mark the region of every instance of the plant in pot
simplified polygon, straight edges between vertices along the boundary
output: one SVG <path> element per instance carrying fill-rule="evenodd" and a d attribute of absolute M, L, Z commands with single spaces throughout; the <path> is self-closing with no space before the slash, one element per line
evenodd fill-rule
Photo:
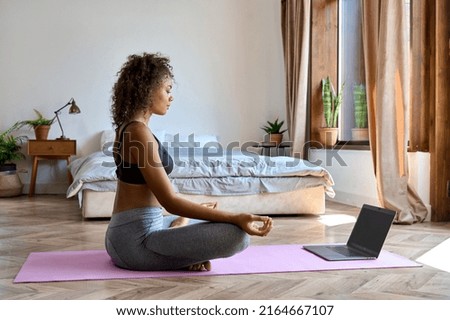
<path fill-rule="evenodd" d="M 22 192 L 23 185 L 17 173 L 17 169 L 16 164 L 12 162 L 26 158 L 21 151 L 21 146 L 28 138 L 24 136 L 14 136 L 10 133 L 20 128 L 23 124 L 17 121 L 14 125 L 5 131 L 0 133 L 0 197 L 10 197 L 20 195 Z"/>
<path fill-rule="evenodd" d="M 357 141 L 369 141 L 368 132 L 368 122 L 367 103 L 365 86 L 362 84 L 358 85 L 354 85 L 353 89 L 354 107 L 355 128 L 352 129 L 352 140 Z"/>
<path fill-rule="evenodd" d="M 319 128 L 320 142 L 326 147 L 331 147 L 335 145 L 337 141 L 338 137 L 338 118 L 341 105 L 342 105 L 344 84 L 342 84 L 340 91 L 336 94 L 335 90 L 331 81 L 329 77 L 322 79 L 322 98 L 324 117 L 325 123 L 325 127 Z"/>
<path fill-rule="evenodd" d="M 48 134 L 51 126 L 54 121 L 55 118 L 51 119 L 45 118 L 42 114 L 42 113 L 35 109 L 34 110 L 37 115 L 37 119 L 30 120 L 26 120 L 22 122 L 21 123 L 30 127 L 34 129 L 35 135 L 37 140 L 47 140 Z"/>
<path fill-rule="evenodd" d="M 268 135 L 268 141 L 266 142 L 271 142 L 277 144 L 275 145 L 279 145 L 282 141 L 283 137 L 283 133 L 287 131 L 287 129 L 281 129 L 284 123 L 284 120 L 283 120 L 279 122 L 278 118 L 274 120 L 276 121 L 270 122 L 272 121 L 267 121 L 267 124 L 260 129 L 262 129 L 267 133 L 266 138 Z"/>

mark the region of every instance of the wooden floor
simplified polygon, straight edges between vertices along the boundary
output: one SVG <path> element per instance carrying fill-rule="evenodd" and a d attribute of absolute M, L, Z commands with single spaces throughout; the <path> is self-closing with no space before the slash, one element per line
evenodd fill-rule
<path fill-rule="evenodd" d="M 103 249 L 103 240 L 108 220 L 82 220 L 77 200 L 66 200 L 63 195 L 39 195 L 30 199 L 26 196 L 0 199 L 0 299 L 189 299 L 281 299 L 285 300 L 296 299 L 450 299 L 450 274 L 427 266 L 416 268 L 357 270 L 244 275 L 128 280 L 58 282 L 37 284 L 13 284 L 12 281 L 30 252 L 41 251 Z M 323 216 L 305 215 L 282 217 L 275 217 L 275 226 L 270 236 L 263 238 L 252 238 L 253 244 L 293 244 L 331 242 L 345 242 L 353 225 L 349 220 L 355 217 L 360 209 L 335 203 L 329 201 L 326 212 Z M 437 223 L 427 222 L 408 226 L 394 225 L 385 244 L 385 249 L 412 259 L 417 258 L 450 236 L 450 223 Z"/>

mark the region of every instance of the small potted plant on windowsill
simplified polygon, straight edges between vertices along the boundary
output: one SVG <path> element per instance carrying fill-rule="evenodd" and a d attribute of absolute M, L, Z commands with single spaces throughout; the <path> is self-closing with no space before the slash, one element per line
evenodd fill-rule
<path fill-rule="evenodd" d="M 278 146 L 282 141 L 283 137 L 283 133 L 287 131 L 287 129 L 281 129 L 284 123 L 284 120 L 283 120 L 279 122 L 278 117 L 274 122 L 268 121 L 267 120 L 267 125 L 264 126 L 260 129 L 263 129 L 266 133 L 268 137 L 268 142 L 270 142 L 274 143 Z"/>
<path fill-rule="evenodd" d="M 338 118 L 340 109 L 343 99 L 343 93 L 344 85 L 343 83 L 340 90 L 337 95 L 331 81 L 329 77 L 326 78 L 322 79 L 322 96 L 323 110 L 325 123 L 325 127 L 319 128 L 320 142 L 326 147 L 332 147 L 336 144 L 338 137 Z"/>
<path fill-rule="evenodd" d="M 37 140 L 47 140 L 48 134 L 52 124 L 53 124 L 55 118 L 51 119 L 45 118 L 42 114 L 42 113 L 35 109 L 34 110 L 37 115 L 37 119 L 30 120 L 26 120 L 22 122 L 23 125 L 27 125 L 32 128 L 34 129 L 35 135 Z"/>
<path fill-rule="evenodd" d="M 21 146 L 28 138 L 24 136 L 13 136 L 11 133 L 22 126 L 21 122 L 16 122 L 13 126 L 0 134 L 0 197 L 10 197 L 20 195 L 22 192 L 23 185 L 17 173 L 17 169 L 16 164 L 12 161 L 20 160 L 26 157 L 21 152 Z"/>
<path fill-rule="evenodd" d="M 353 89 L 354 107 L 355 128 L 352 128 L 352 141 L 369 141 L 368 132 L 368 122 L 367 103 L 365 86 L 362 84 L 358 85 L 354 85 Z"/>

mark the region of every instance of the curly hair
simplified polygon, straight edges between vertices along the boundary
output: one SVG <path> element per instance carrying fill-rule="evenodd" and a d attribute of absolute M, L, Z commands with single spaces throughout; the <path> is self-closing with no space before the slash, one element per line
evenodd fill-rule
<path fill-rule="evenodd" d="M 129 121 L 138 110 L 145 110 L 152 102 L 152 92 L 156 89 L 168 78 L 173 79 L 172 67 L 170 64 L 170 59 L 158 53 L 144 53 L 141 55 L 130 55 L 118 73 L 118 79 L 113 87 L 111 113 L 112 113 L 113 124 L 116 128 Z"/>

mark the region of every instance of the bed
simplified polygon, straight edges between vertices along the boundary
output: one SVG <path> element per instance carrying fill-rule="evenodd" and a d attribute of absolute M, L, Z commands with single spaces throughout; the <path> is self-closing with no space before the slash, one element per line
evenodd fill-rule
<path fill-rule="evenodd" d="M 224 148 L 220 145 L 215 135 L 183 136 L 157 132 L 156 135 L 166 147 L 174 159 L 175 166 L 169 177 L 175 190 L 180 196 L 199 203 L 216 202 L 219 208 L 233 212 L 250 212 L 258 214 L 322 214 L 325 210 L 325 197 L 334 198 L 333 180 L 328 171 L 307 161 L 286 156 L 272 157 L 259 155 L 255 150 L 240 150 Z M 117 180 L 111 149 L 114 132 L 107 130 L 101 134 L 100 150 L 71 161 L 69 167 L 73 180 L 67 191 L 67 198 L 78 197 L 81 213 L 84 218 L 107 218 L 111 216 L 114 200 Z"/>

